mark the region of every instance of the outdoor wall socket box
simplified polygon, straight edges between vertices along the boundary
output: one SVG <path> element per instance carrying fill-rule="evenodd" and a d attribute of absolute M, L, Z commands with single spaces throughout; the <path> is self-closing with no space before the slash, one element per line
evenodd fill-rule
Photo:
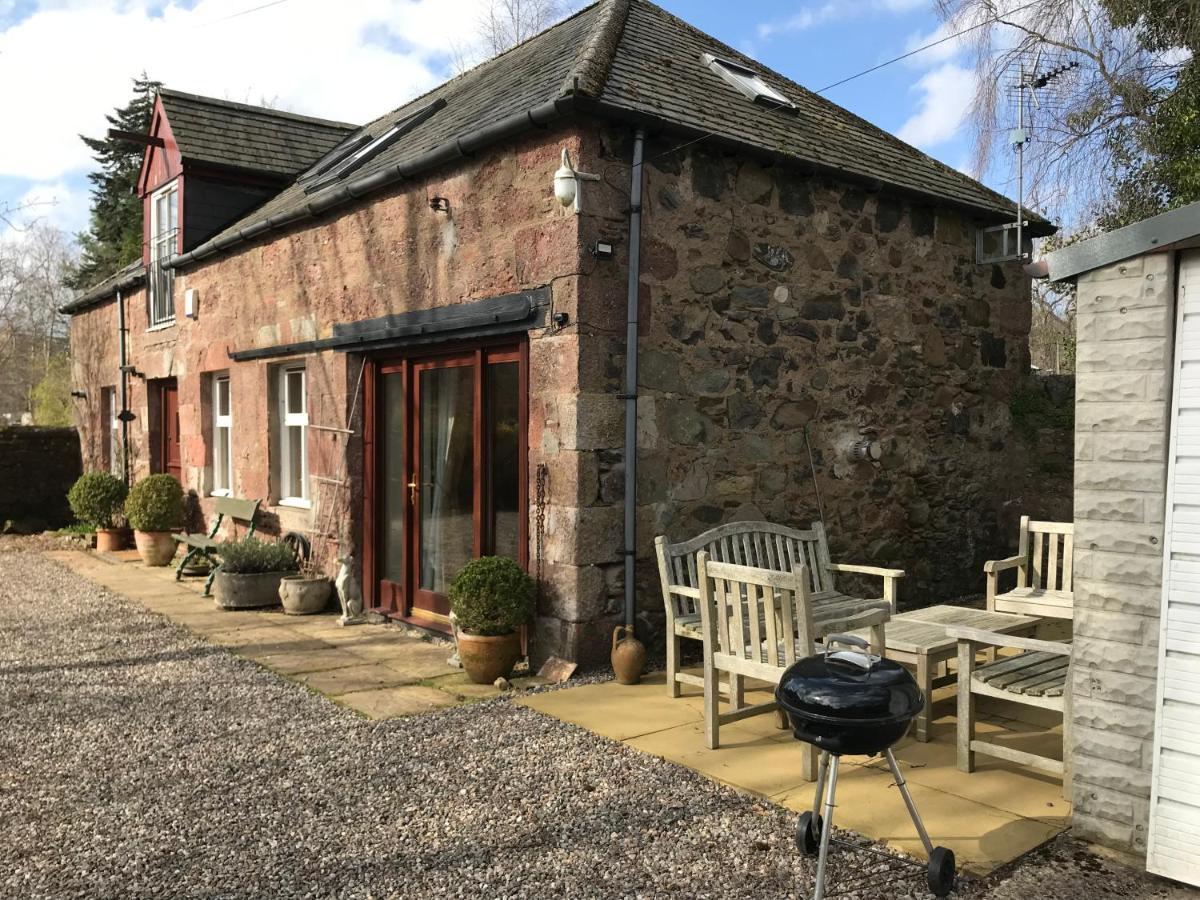
<path fill-rule="evenodd" d="M 184 294 L 185 317 L 196 318 L 198 310 L 198 297 L 196 289 L 187 289 Z"/>

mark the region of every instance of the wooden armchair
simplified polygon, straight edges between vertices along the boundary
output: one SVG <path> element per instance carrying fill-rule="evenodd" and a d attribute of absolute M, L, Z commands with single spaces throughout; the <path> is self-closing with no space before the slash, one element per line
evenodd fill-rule
<path fill-rule="evenodd" d="M 668 691 L 672 697 L 680 697 L 680 684 L 704 685 L 703 678 L 680 671 L 681 640 L 703 640 L 696 556 L 702 551 L 708 554 L 709 561 L 791 574 L 801 567 L 807 572 L 814 620 L 814 638 L 861 628 L 871 628 L 873 653 L 884 654 L 884 626 L 896 609 L 898 579 L 904 576 L 903 570 L 831 562 L 823 523 L 815 522 L 805 531 L 759 521 L 721 525 L 685 542 L 671 544 L 661 535 L 655 542 L 666 614 Z M 869 574 L 882 578 L 882 597 L 871 599 L 855 598 L 836 590 L 835 573 Z M 730 672 L 730 690 L 735 708 L 741 707 L 741 676 Z"/>
<path fill-rule="evenodd" d="M 779 709 L 775 701 L 749 706 L 734 705 L 729 712 L 719 713 L 719 672 L 728 673 L 732 682 L 748 677 L 777 685 L 788 665 L 813 652 L 814 630 L 808 568 L 801 564 L 789 573 L 711 561 L 706 551 L 700 551 L 696 557 L 702 632 L 704 636 L 704 712 L 706 743 L 711 750 L 719 747 L 719 725 Z"/>
<path fill-rule="evenodd" d="M 1033 767 L 1062 777 L 1064 797 L 1070 793 L 1070 678 L 1071 644 L 1003 634 L 966 627 L 947 627 L 947 636 L 958 640 L 958 768 L 966 773 L 974 770 L 976 754 L 982 753 Z M 994 611 L 1066 620 L 1073 619 L 1072 557 L 1073 549 L 1073 523 L 1041 522 L 1022 517 L 1018 553 L 1011 558 L 986 563 L 988 609 Z M 1062 761 L 976 738 L 976 701 L 979 695 L 1058 712 L 1063 716 L 1064 755 Z M 1001 593 L 996 589 L 1000 572 L 1017 569 L 1017 588 Z M 990 661 L 977 666 L 977 654 L 982 649 L 988 651 Z M 1014 655 L 995 655 L 996 648 L 1020 651 Z"/>

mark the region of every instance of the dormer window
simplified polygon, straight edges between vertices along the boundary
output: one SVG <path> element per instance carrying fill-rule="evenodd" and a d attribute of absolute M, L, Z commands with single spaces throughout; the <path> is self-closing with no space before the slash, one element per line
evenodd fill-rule
<path fill-rule="evenodd" d="M 151 327 L 172 322 L 175 318 L 175 308 L 173 294 L 174 270 L 163 267 L 163 263 L 174 255 L 177 247 L 178 221 L 178 189 L 175 181 L 153 193 L 151 198 L 150 214 L 149 323 Z"/>
<path fill-rule="evenodd" d="M 724 80 L 753 101 L 773 109 L 781 109 L 793 113 L 797 111 L 795 104 L 784 95 L 764 82 L 758 73 L 740 64 L 705 53 L 701 57 L 703 62 Z"/>

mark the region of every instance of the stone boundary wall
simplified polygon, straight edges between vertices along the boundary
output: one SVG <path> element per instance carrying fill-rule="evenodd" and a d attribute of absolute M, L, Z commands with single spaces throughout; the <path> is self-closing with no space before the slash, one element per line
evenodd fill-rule
<path fill-rule="evenodd" d="M 1074 772 L 1074 830 L 1078 837 L 1143 857 L 1146 851 L 1155 721 L 1157 654 L 1162 582 L 1162 555 L 1174 310 L 1174 268 L 1171 253 L 1156 253 L 1088 273 L 1078 279 L 1075 504 L 1075 606 L 1072 699 Z"/>
<path fill-rule="evenodd" d="M 81 473 L 81 459 L 79 435 L 75 428 L 24 426 L 0 428 L 0 527 L 28 532 L 61 527 L 73 520 L 66 498 L 67 492 Z"/>

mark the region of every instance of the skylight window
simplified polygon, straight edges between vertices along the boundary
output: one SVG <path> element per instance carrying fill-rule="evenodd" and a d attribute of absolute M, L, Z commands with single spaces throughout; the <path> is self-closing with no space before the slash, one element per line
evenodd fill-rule
<path fill-rule="evenodd" d="M 797 112 L 795 104 L 784 95 L 764 82 L 757 72 L 737 63 L 707 53 L 702 55 L 702 60 L 712 71 L 753 101 L 773 109 L 782 109 L 789 112 Z"/>
<path fill-rule="evenodd" d="M 352 152 L 371 142 L 371 135 L 364 133 L 358 133 L 341 142 L 321 158 L 299 177 L 301 182 L 306 182 L 321 176 L 343 160 Z"/>
<path fill-rule="evenodd" d="M 439 98 L 416 112 L 397 122 L 373 139 L 368 135 L 357 136 L 355 140 L 346 142 L 322 160 L 301 180 L 309 182 L 304 187 L 306 194 L 318 190 L 349 173 L 385 151 L 400 138 L 424 122 L 446 105 L 446 100 Z"/>

